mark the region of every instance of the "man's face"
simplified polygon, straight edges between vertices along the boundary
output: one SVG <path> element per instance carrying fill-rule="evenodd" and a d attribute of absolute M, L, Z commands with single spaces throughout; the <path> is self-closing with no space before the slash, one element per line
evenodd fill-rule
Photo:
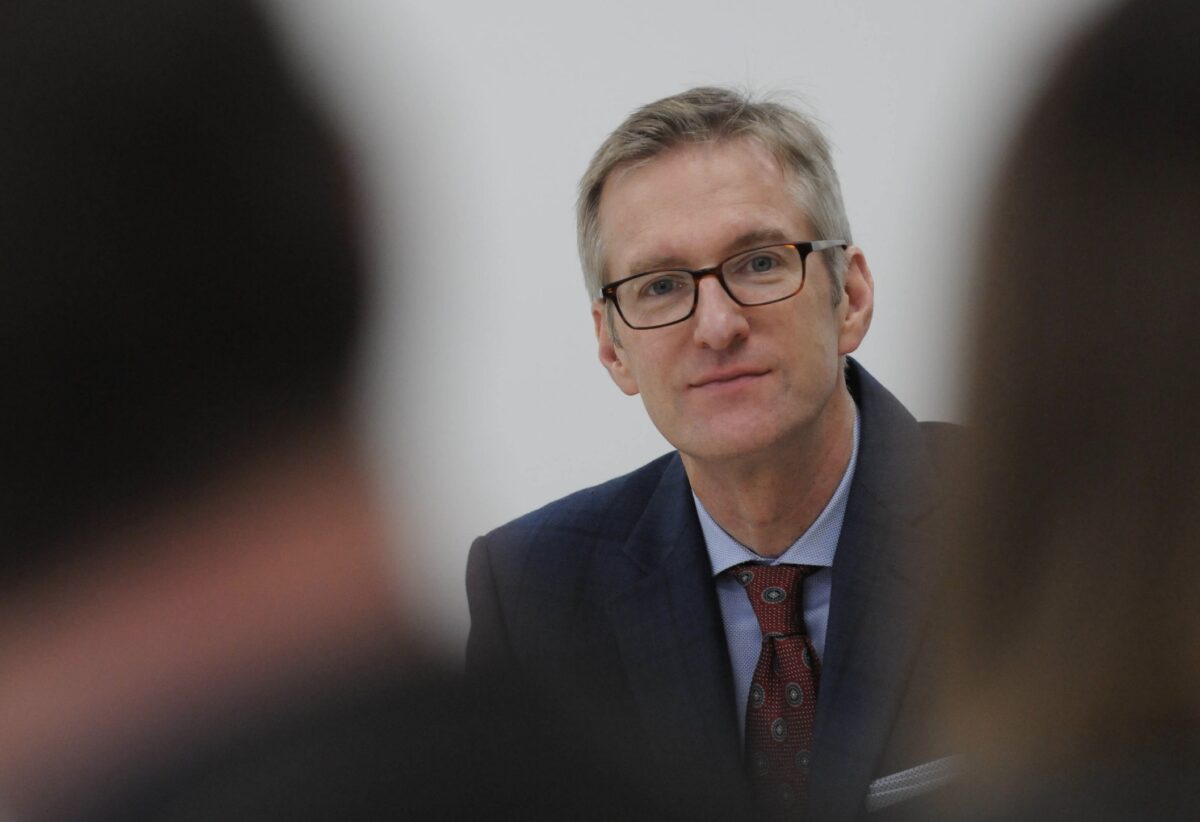
<path fill-rule="evenodd" d="M 629 395 L 640 393 L 652 421 L 668 441 L 688 457 L 715 459 L 748 456 L 818 435 L 835 391 L 842 385 L 839 357 L 856 349 L 870 324 L 873 284 L 861 252 L 852 246 L 841 301 L 835 309 L 832 279 L 819 252 L 808 256 L 806 284 L 800 294 L 778 303 L 748 308 L 735 304 L 713 276 L 699 280 L 699 301 L 694 315 L 684 322 L 658 329 L 632 330 L 614 318 L 618 341 L 611 337 L 600 301 L 592 304 L 601 360 L 618 386 Z M 679 146 L 643 165 L 618 169 L 607 179 L 600 205 L 600 228 L 606 252 L 606 281 L 663 268 L 699 269 L 712 266 L 740 251 L 774 243 L 836 238 L 814 237 L 775 159 L 756 140 L 739 140 Z"/>

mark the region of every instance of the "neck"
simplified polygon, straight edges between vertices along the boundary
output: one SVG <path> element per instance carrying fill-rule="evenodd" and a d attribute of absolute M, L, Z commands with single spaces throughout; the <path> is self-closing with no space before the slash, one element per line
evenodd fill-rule
<path fill-rule="evenodd" d="M 87 794 L 88 786 L 121 768 L 146 757 L 185 727 L 185 734 L 277 693 L 300 677 L 337 671 L 398 639 L 400 627 L 385 545 L 365 475 L 345 437 L 334 435 L 299 451 L 263 459 L 233 477 L 115 533 L 95 538 L 85 551 L 92 559 L 34 588 L 17 591 L 0 612 L 0 795 L 17 810 L 35 810 L 64 793 Z"/>
<path fill-rule="evenodd" d="M 844 385 L 833 396 L 828 407 L 810 427 L 800 432 L 789 442 L 765 452 L 731 459 L 707 460 L 681 455 L 692 489 L 716 522 L 728 533 L 760 556 L 772 558 L 780 556 L 811 526 L 832 497 L 848 465 L 853 449 L 854 403 Z"/>

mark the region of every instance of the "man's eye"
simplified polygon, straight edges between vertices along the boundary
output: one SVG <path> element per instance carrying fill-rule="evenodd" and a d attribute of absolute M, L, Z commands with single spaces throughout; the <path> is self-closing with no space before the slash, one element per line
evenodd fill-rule
<path fill-rule="evenodd" d="M 646 297 L 659 297 L 669 295 L 682 288 L 684 284 L 676 277 L 660 277 L 658 278 L 651 278 L 646 284 L 641 291 L 641 296 Z"/>
<path fill-rule="evenodd" d="M 773 257 L 766 255 L 759 255 L 749 259 L 747 269 L 754 273 L 764 273 L 770 271 L 777 266 L 777 262 Z"/>

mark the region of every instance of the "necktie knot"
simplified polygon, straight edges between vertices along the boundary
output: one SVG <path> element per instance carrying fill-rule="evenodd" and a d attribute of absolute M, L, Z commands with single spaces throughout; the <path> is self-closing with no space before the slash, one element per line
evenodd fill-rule
<path fill-rule="evenodd" d="M 732 568 L 727 572 L 744 587 L 764 635 L 805 635 L 801 592 L 801 585 L 804 577 L 818 569 L 812 566 L 782 564 L 778 565 L 769 565 L 754 563 L 743 563 Z"/>

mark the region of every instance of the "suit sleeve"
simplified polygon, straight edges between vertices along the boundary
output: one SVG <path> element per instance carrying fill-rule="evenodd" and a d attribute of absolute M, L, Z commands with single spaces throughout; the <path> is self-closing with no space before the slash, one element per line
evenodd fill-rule
<path fill-rule="evenodd" d="M 475 676 L 484 671 L 504 670 L 509 672 L 514 664 L 499 589 L 492 564 L 487 537 L 479 537 L 473 543 L 469 553 L 466 576 L 466 586 L 470 616 L 470 629 L 466 652 L 466 667 L 469 675 Z"/>

